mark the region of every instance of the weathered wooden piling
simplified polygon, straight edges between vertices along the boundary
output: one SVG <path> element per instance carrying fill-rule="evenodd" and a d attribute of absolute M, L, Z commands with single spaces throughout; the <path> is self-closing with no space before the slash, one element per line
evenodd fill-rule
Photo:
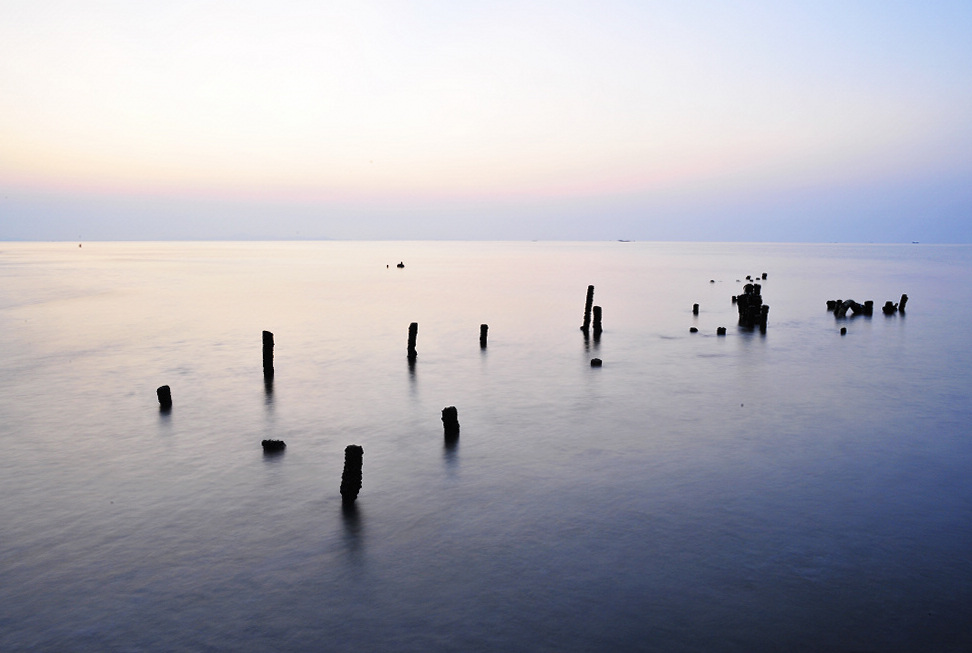
<path fill-rule="evenodd" d="M 761 284 L 748 283 L 744 287 L 744 294 L 738 295 L 735 299 L 739 316 L 739 325 L 745 327 L 752 328 L 758 325 L 761 331 L 765 333 L 766 323 L 766 318 L 768 314 L 769 307 L 762 304 L 761 289 Z"/>
<path fill-rule="evenodd" d="M 699 313 L 699 305 L 700 304 L 697 303 L 693 304 L 693 311 L 692 309 L 693 315 L 697 316 Z"/>
<path fill-rule="evenodd" d="M 263 367 L 264 377 L 267 379 L 272 379 L 274 375 L 273 350 L 274 346 L 274 334 L 266 330 L 262 332 L 263 344 Z"/>
<path fill-rule="evenodd" d="M 863 314 L 866 316 L 873 316 L 873 308 L 874 304 L 873 300 L 868 300 L 864 302 Z"/>
<path fill-rule="evenodd" d="M 765 280 L 766 280 L 768 275 L 767 274 L 766 272 L 763 272 L 761 276 L 762 279 Z"/>
<path fill-rule="evenodd" d="M 905 307 L 908 300 L 908 294 L 902 294 L 899 302 L 898 309 L 899 312 L 905 312 Z"/>
<path fill-rule="evenodd" d="M 593 358 L 590 362 L 591 367 L 602 367 L 602 360 L 599 358 Z"/>
<path fill-rule="evenodd" d="M 266 439 L 261 441 L 261 443 L 264 453 L 276 453 L 282 451 L 287 447 L 284 441 L 275 439 Z"/>
<path fill-rule="evenodd" d="M 842 336 L 846 335 L 847 331 L 847 329 L 846 327 L 842 327 L 840 330 L 840 335 Z"/>
<path fill-rule="evenodd" d="M 852 299 L 848 299 L 841 302 L 834 310 L 835 317 L 840 318 L 845 318 L 848 310 L 852 311 L 852 315 L 856 315 L 860 313 L 864 313 L 865 307 L 861 304 Z"/>
<path fill-rule="evenodd" d="M 593 306 L 593 332 L 596 339 L 601 334 L 602 330 L 602 310 L 600 306 Z"/>
<path fill-rule="evenodd" d="M 348 445 L 345 449 L 345 459 L 340 490 L 343 504 L 348 505 L 353 504 L 357 497 L 362 485 L 363 447 L 356 445 Z"/>
<path fill-rule="evenodd" d="M 726 334 L 726 327 L 718 327 L 717 330 L 717 335 L 720 336 L 725 336 Z"/>
<path fill-rule="evenodd" d="M 693 326 L 689 328 L 690 333 L 696 333 L 698 332 L 698 328 Z"/>
<path fill-rule="evenodd" d="M 480 335 L 479 339 L 481 349 L 487 349 L 487 344 L 488 324 L 480 324 Z"/>
<path fill-rule="evenodd" d="M 584 321 L 581 330 L 587 333 L 590 329 L 594 290 L 594 286 L 589 284 L 587 291 L 585 304 Z"/>
<path fill-rule="evenodd" d="M 898 304 L 894 304 L 892 301 L 888 300 L 882 308 L 882 312 L 886 315 L 891 315 L 895 314 L 898 310 Z"/>
<path fill-rule="evenodd" d="M 409 360 L 413 361 L 417 358 L 416 343 L 418 328 L 418 323 L 414 322 L 410 324 L 408 331 L 408 339 L 407 354 Z"/>
<path fill-rule="evenodd" d="M 171 409 L 172 403 L 170 387 L 168 385 L 164 385 L 157 388 L 157 395 L 160 407 L 160 410 L 166 411 Z"/>
<path fill-rule="evenodd" d="M 451 406 L 442 409 L 442 414 L 441 418 L 443 423 L 444 435 L 447 440 L 458 438 L 460 430 L 460 426 L 458 421 L 457 410 L 455 406 Z"/>

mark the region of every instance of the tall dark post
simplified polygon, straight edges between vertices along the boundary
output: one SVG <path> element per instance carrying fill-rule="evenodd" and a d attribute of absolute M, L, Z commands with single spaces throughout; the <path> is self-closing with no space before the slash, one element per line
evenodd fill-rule
<path fill-rule="evenodd" d="M 263 343 L 263 369 L 265 379 L 272 379 L 274 375 L 273 350 L 274 346 L 274 334 L 268 331 L 262 331 Z"/>
<path fill-rule="evenodd" d="M 157 395 L 160 406 L 160 410 L 165 411 L 171 410 L 172 402 L 170 388 L 167 384 L 157 388 Z"/>
<path fill-rule="evenodd" d="M 600 306 L 593 306 L 593 332 L 596 340 L 599 337 L 602 331 L 601 319 L 602 317 L 602 310 Z"/>
<path fill-rule="evenodd" d="M 693 315 L 696 315 L 696 317 L 699 313 L 699 305 L 700 304 L 697 303 L 693 304 Z"/>
<path fill-rule="evenodd" d="M 581 330 L 587 333 L 590 329 L 592 305 L 593 304 L 594 286 L 589 284 L 587 291 L 585 306 L 584 321 Z"/>
<path fill-rule="evenodd" d="M 362 480 L 363 448 L 357 445 L 348 445 L 345 450 L 345 460 L 340 489 L 343 504 L 348 505 L 353 504 L 361 488 Z"/>
<path fill-rule="evenodd" d="M 899 303 L 898 308 L 899 312 L 905 312 L 905 307 L 908 300 L 907 294 L 902 294 Z"/>
<path fill-rule="evenodd" d="M 441 418 L 443 423 L 444 431 L 444 435 L 447 440 L 453 440 L 458 438 L 460 429 L 457 414 L 457 410 L 455 406 L 451 406 L 443 409 Z"/>
<path fill-rule="evenodd" d="M 408 332 L 408 360 L 413 361 L 417 358 L 416 343 L 418 328 L 418 323 L 411 323 Z"/>
<path fill-rule="evenodd" d="M 483 323 L 480 327 L 480 337 L 479 339 L 480 343 L 480 347 L 483 349 L 487 348 L 487 341 L 488 325 Z"/>

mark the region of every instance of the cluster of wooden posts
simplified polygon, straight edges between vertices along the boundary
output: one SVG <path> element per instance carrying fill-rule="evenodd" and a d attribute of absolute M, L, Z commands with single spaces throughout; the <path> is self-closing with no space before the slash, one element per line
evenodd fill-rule
<path fill-rule="evenodd" d="M 731 298 L 738 309 L 740 326 L 752 328 L 758 325 L 761 332 L 765 334 L 769 307 L 762 304 L 761 285 L 757 283 L 746 283 L 743 294 Z M 363 447 L 353 444 L 346 447 L 344 468 L 340 489 L 343 504 L 354 504 L 362 484 Z M 593 305 L 594 285 L 589 285 L 587 289 L 583 323 L 581 327 L 586 342 L 592 333 L 595 341 L 599 341 L 602 331 L 602 307 Z M 848 310 L 854 315 L 861 314 L 870 316 L 873 311 L 873 300 L 860 304 L 852 300 L 829 300 L 826 306 L 839 318 L 845 317 Z M 265 385 L 272 389 L 274 374 L 273 352 L 274 346 L 274 334 L 263 330 L 263 369 Z M 446 443 L 456 443 L 460 429 L 456 406 L 450 406 L 442 409 L 442 420 Z M 408 327 L 407 358 L 410 365 L 414 365 L 417 358 L 418 323 L 413 322 Z M 156 389 L 161 412 L 169 412 L 172 407 L 171 389 L 167 384 Z M 284 440 L 266 439 L 261 442 L 264 452 L 270 454 L 283 451 L 286 446 Z M 908 296 L 903 294 L 898 305 L 888 301 L 882 310 L 887 315 L 904 311 Z M 480 329 L 480 347 L 484 350 L 487 346 L 488 325 L 481 324 Z M 599 357 L 590 360 L 591 367 L 601 367 L 603 363 Z M 726 327 L 717 327 L 717 335 L 726 336 Z M 692 309 L 693 315 L 698 316 L 700 308 L 696 302 Z M 694 333 L 699 331 L 693 326 L 689 330 Z M 761 278 L 766 281 L 767 275 L 764 271 Z M 841 334 L 846 334 L 846 328 L 841 328 Z M 747 275 L 748 282 L 753 280 Z"/>
<path fill-rule="evenodd" d="M 345 459 L 340 488 L 342 502 L 345 506 L 352 505 L 357 497 L 362 485 L 363 450 L 361 446 L 353 444 L 345 447 Z M 273 361 L 274 335 L 269 331 L 263 331 L 263 370 L 265 385 L 271 389 L 275 371 Z M 460 428 L 456 406 L 451 406 L 442 409 L 442 419 L 446 443 L 453 444 L 458 440 Z M 409 362 L 413 364 L 417 357 L 416 342 L 418 330 L 418 323 L 411 323 L 408 330 L 407 355 Z M 166 413 L 170 412 L 173 406 L 170 386 L 164 385 L 156 389 L 161 412 Z M 265 454 L 281 453 L 286 447 L 284 440 L 266 439 L 261 442 Z M 488 326 L 484 323 L 480 328 L 480 346 L 486 349 Z"/>
<path fill-rule="evenodd" d="M 835 318 L 839 319 L 846 318 L 849 310 L 852 317 L 859 315 L 870 317 L 873 313 L 874 301 L 868 300 L 861 304 L 852 299 L 844 300 L 840 299 L 830 300 L 826 302 L 828 311 L 834 313 Z M 888 300 L 882 308 L 882 312 L 887 316 L 893 315 L 899 312 L 903 314 L 908 300 L 908 294 L 902 294 L 898 303 Z M 841 327 L 840 332 L 841 335 L 846 335 L 847 331 L 847 327 Z"/>
<path fill-rule="evenodd" d="M 738 316 L 738 325 L 750 329 L 758 326 L 761 333 L 766 334 L 769 306 L 762 303 L 761 285 L 757 283 L 752 283 L 753 279 L 751 275 L 747 275 L 746 279 L 751 282 L 744 285 L 743 294 L 732 296 L 731 301 L 737 306 Z M 721 326 L 716 329 L 716 336 L 725 336 L 727 332 L 727 327 Z M 700 304 L 693 304 L 692 312 L 694 316 L 699 316 Z M 689 331 L 696 334 L 699 328 L 692 326 Z M 768 275 L 764 272 L 761 279 L 766 280 Z M 709 283 L 716 283 L 713 279 Z"/>

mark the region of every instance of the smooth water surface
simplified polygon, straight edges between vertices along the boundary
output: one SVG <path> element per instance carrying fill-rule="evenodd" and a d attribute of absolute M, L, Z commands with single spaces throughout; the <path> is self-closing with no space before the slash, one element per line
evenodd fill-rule
<path fill-rule="evenodd" d="M 972 343 L 972 247 L 924 246 L 601 243 L 312 243 L 0 243 L 0 494 L 0 650 L 117 651 L 537 651 L 968 650 L 972 645 Z M 739 328 L 731 298 L 763 271 L 762 300 L 771 307 L 767 333 Z M 907 313 L 837 320 L 825 308 L 827 299 L 897 300 L 909 294 Z M 346 444 L 364 446 L 364 484 L 354 510 L 342 510 L 339 488 Z M 597 343 L 579 331 L 587 285 L 593 284 L 606 329 Z M 275 381 L 263 383 L 262 330 L 275 333 Z M 456 405 L 462 433 L 455 447 L 444 442 L 440 413 Z M 415 366 L 405 359 L 410 322 L 420 323 Z M 259 442 L 268 437 L 287 441 L 284 454 L 265 457 Z M 172 387 L 172 412 L 160 413 L 154 389 Z M 479 324 L 489 324 L 489 347 L 479 348 Z"/>

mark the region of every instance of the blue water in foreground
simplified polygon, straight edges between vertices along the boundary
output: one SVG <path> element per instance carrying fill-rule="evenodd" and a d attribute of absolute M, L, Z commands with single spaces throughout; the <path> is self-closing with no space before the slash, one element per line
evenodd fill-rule
<path fill-rule="evenodd" d="M 605 243 L 323 243 L 0 243 L 0 651 L 967 651 L 972 645 L 972 246 L 923 246 Z M 764 271 L 763 301 L 771 307 L 766 335 L 738 327 L 731 297 Z M 909 294 L 906 314 L 837 320 L 826 309 L 827 299 L 897 300 Z M 364 446 L 363 487 L 354 511 L 342 511 L 339 487 L 346 444 Z M 601 341 L 586 343 L 580 329 L 588 283 L 605 313 Z M 276 378 L 270 392 L 261 373 L 261 332 L 274 331 Z M 445 446 L 439 413 L 453 404 L 458 410 L 462 436 L 455 447 Z M 406 363 L 406 336 L 410 322 L 420 323 L 415 368 Z M 174 409 L 160 414 L 154 389 L 171 385 Z M 259 441 L 272 437 L 287 441 L 283 455 L 264 456 Z M 481 323 L 489 323 L 489 346 L 478 347 Z"/>

